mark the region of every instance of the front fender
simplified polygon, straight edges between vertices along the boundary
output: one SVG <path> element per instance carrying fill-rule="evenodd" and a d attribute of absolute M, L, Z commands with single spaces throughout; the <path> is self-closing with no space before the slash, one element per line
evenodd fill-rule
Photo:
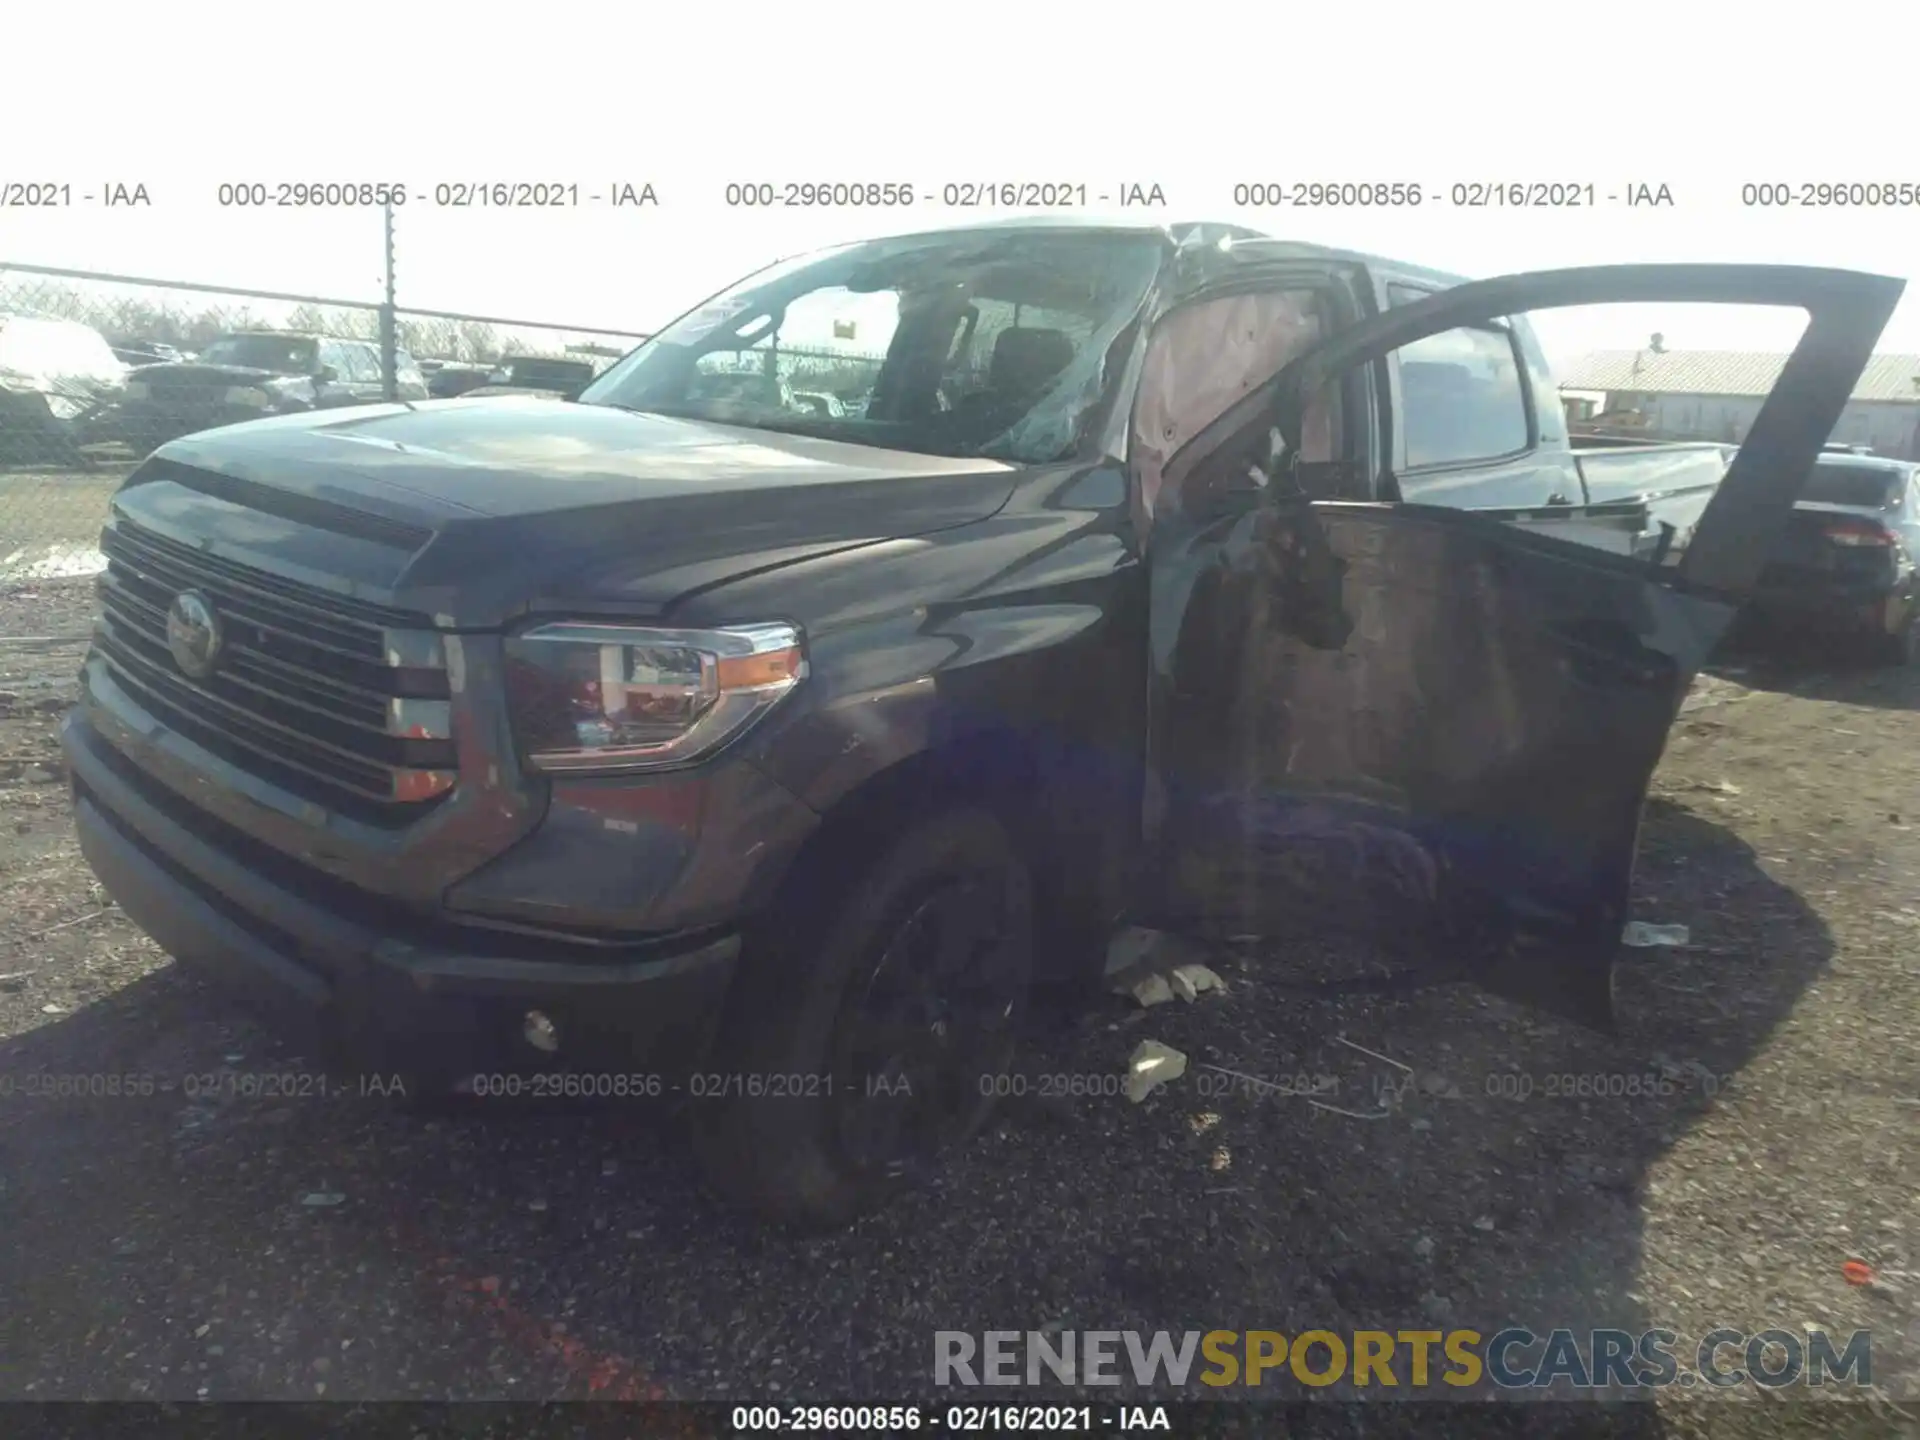
<path fill-rule="evenodd" d="M 867 782 L 918 756 L 964 751 L 987 770 L 975 777 L 981 784 L 1024 785 L 1046 753 L 1070 742 L 1065 698 L 1077 662 L 1091 663 L 1095 635 L 1106 618 L 1098 605 L 1033 603 L 901 615 L 826 637 L 810 649 L 808 695 L 754 746 L 754 762 L 814 810 L 825 815 Z"/>

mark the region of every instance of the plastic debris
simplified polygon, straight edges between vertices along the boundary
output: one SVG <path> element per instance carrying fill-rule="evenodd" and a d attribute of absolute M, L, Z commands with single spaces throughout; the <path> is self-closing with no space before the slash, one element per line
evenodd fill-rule
<path fill-rule="evenodd" d="M 1130 1059 L 1126 1085 L 1126 1096 L 1134 1103 L 1139 1104 L 1158 1088 L 1184 1075 L 1187 1067 L 1187 1057 L 1181 1052 L 1154 1040 L 1143 1040 L 1135 1049 Z"/>
<path fill-rule="evenodd" d="M 338 1192 L 324 1192 L 316 1191 L 306 1195 L 301 1202 L 303 1206 L 311 1208 L 330 1208 L 344 1203 L 347 1196 Z"/>
<path fill-rule="evenodd" d="M 1848 1284 L 1858 1287 L 1867 1287 L 1873 1285 L 1875 1277 L 1872 1267 L 1866 1263 L 1858 1260 L 1847 1260 L 1841 1267 L 1843 1277 Z"/>
<path fill-rule="evenodd" d="M 1220 976 L 1207 966 L 1195 963 L 1177 966 L 1168 978 L 1172 989 L 1182 1000 L 1191 1002 L 1201 993 L 1209 991 L 1225 992 L 1226 987 Z"/>
<path fill-rule="evenodd" d="M 1143 1009 L 1171 1001 L 1174 997 L 1174 992 L 1167 977 L 1157 974 L 1149 974 L 1136 979 L 1120 988 L 1121 993 L 1129 994 Z"/>
<path fill-rule="evenodd" d="M 1667 947 L 1685 947 L 1690 942 L 1690 932 L 1688 926 L 1676 924 L 1656 925 L 1641 921 L 1632 921 L 1627 924 L 1623 932 L 1622 939 L 1627 946 L 1638 948 Z"/>
<path fill-rule="evenodd" d="M 1491 1232 L 1496 1229 L 1496 1223 L 1491 1216 L 1483 1216 L 1476 1219 L 1473 1223 L 1473 1227 L 1476 1231 Z"/>
<path fill-rule="evenodd" d="M 1111 938 L 1104 973 L 1110 978 L 1132 969 L 1146 960 L 1162 939 L 1161 932 L 1141 927 L 1129 927 L 1120 931 Z"/>

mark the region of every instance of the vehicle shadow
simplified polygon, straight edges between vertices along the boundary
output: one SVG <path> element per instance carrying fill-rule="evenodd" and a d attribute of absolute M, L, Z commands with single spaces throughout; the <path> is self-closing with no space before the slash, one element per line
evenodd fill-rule
<path fill-rule="evenodd" d="M 1319 1001 L 1264 987 L 1261 961 L 1241 967 L 1228 1000 L 1119 1016 L 1129 1034 L 1150 1034 L 1190 1055 L 1189 1087 L 1215 1092 L 1161 1127 L 1169 1155 L 1127 1155 L 1173 1183 L 1160 1199 L 1112 1165 L 1089 1177 L 1089 1190 L 1106 1198 L 1078 1244 L 1116 1254 L 1117 1309 L 1161 1326 L 1175 1313 L 1202 1327 L 1300 1329 L 1421 1328 L 1618 1328 L 1634 1334 L 1671 1321 L 1640 1286 L 1648 1177 L 1697 1122 L 1740 1085 L 1740 1073 L 1831 959 L 1834 944 L 1823 921 L 1792 891 L 1763 873 L 1751 848 L 1726 828 L 1686 808 L 1654 802 L 1646 819 L 1635 913 L 1690 926 L 1689 946 L 1625 952 L 1619 981 L 1620 1035 L 1612 1040 L 1459 991 Z M 1336 1078 L 1341 1114 L 1237 1079 L 1277 1080 Z M 1133 1193 L 1112 1225 L 1114 1190 Z"/>
<path fill-rule="evenodd" d="M 1218 960 L 1228 993 L 1144 1009 L 1117 997 L 1033 1042 L 1000 1120 L 933 1185 L 840 1234 L 797 1239 L 717 1209 L 702 1193 L 675 1126 L 656 1105 L 557 1111 L 476 1106 L 460 1118 L 427 1118 L 314 1071 L 171 966 L 0 1047 L 0 1228 L 0 1396 L 195 1398 L 362 1398 L 619 1393 L 736 1400 L 961 1399 L 931 1383 L 936 1330 L 1326 1330 L 1619 1328 L 1635 1334 L 1672 1320 L 1641 1280 L 1650 1172 L 1725 1095 L 1833 952 L 1825 924 L 1727 829 L 1687 809 L 1655 803 L 1647 819 L 1636 913 L 1691 926 L 1688 948 L 1627 953 L 1620 982 L 1621 1034 L 1610 1040 L 1458 990 L 1320 1001 L 1277 986 L 1257 956 Z M 1187 1074 L 1137 1106 L 1117 1093 L 1129 1051 L 1147 1037 L 1184 1052 Z M 1587 1433 L 1595 1407 L 1523 1406 L 1515 1434 Z M 27 1077 L 94 1076 L 121 1075 L 120 1095 L 30 1096 Z M 1319 1392 L 1272 1374 L 1262 1388 L 1207 1391 L 1207 1398 L 1310 1400 Z M 1337 1079 L 1328 1110 L 1274 1087 L 1294 1074 Z M 1607 1414 L 1608 1434 L 1664 1434 L 1652 1405 Z M 1191 1398 L 1198 1388 L 1128 1385 L 1076 1399 Z M 1397 1392 L 1325 1391 L 1335 1398 L 1414 1399 L 1404 1367 Z M 1458 1393 L 1437 1385 L 1420 1399 L 1488 1399 L 1486 1382 Z M 1425 1405 L 1403 1417 L 1419 1434 L 1445 1431 Z M 1552 1076 L 1598 1079 L 1592 1094 Z"/>
<path fill-rule="evenodd" d="M 1869 655 L 1815 636 L 1786 633 L 1740 639 L 1723 647 L 1708 668 L 1709 673 L 1749 688 L 1876 709 L 1920 710 L 1920 667 L 1888 666 Z"/>

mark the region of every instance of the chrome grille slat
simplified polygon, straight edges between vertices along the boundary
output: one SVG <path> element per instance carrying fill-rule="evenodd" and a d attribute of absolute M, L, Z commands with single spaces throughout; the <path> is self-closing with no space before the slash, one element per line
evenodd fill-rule
<path fill-rule="evenodd" d="M 190 588 L 202 589 L 221 602 L 222 610 L 258 627 L 279 633 L 306 645 L 331 650 L 348 657 L 379 663 L 385 658 L 380 632 L 369 626 L 365 632 L 308 621 L 300 613 L 275 615 L 270 604 L 261 604 L 257 595 L 218 575 L 199 575 L 176 560 L 131 551 L 115 532 L 110 531 L 102 549 L 111 563 L 115 562 L 168 593 Z"/>
<path fill-rule="evenodd" d="M 393 799 L 390 772 L 374 763 L 357 763 L 351 754 L 313 745 L 318 757 L 285 743 L 294 733 L 254 721 L 237 707 L 215 705 L 216 713 L 223 712 L 220 722 L 208 718 L 207 696 L 109 636 L 99 648 L 118 679 L 132 682 L 130 688 L 139 695 L 157 695 L 174 710 L 187 716 L 226 739 L 276 763 L 343 786 L 368 799 L 386 801 Z M 326 764 L 328 756 L 339 756 L 339 765 Z"/>
<path fill-rule="evenodd" d="M 257 634 L 250 652 L 310 672 L 316 665 L 331 666 L 342 674 L 327 676 L 353 688 L 383 695 L 390 684 L 393 666 L 322 644 L 316 644 L 283 629 L 257 622 L 252 611 L 215 591 L 193 583 L 191 577 L 179 576 L 168 579 L 133 569 L 111 558 L 108 577 L 125 591 L 136 594 L 162 613 L 180 589 L 202 588 L 219 600 L 228 620 L 241 622 Z M 285 655 L 268 651 L 268 644 Z"/>
<path fill-rule="evenodd" d="M 458 761 L 451 740 L 451 703 L 442 642 L 423 617 L 328 594 L 183 544 L 116 513 L 101 540 L 109 564 L 99 580 L 100 613 L 94 651 L 126 694 L 172 728 L 235 764 L 323 804 L 386 824 L 403 823 L 452 789 Z M 168 609 L 186 589 L 204 593 L 225 625 L 225 642 L 213 673 L 196 681 L 181 670 L 168 643 Z"/>
<path fill-rule="evenodd" d="M 343 684 L 252 651 L 240 651 L 231 656 L 221 672 L 233 682 L 276 699 L 296 699 L 343 722 L 358 725 L 376 734 L 387 734 L 388 697 L 356 685 Z M 110 578 L 100 589 L 105 614 L 164 648 L 166 625 L 164 610 Z"/>

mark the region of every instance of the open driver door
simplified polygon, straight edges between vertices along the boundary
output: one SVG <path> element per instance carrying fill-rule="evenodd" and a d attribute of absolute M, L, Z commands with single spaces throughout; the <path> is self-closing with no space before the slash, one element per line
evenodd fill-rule
<path fill-rule="evenodd" d="M 1209 940 L 1254 940 L 1266 956 L 1320 978 L 1341 959 L 1439 980 L 1462 979 L 1605 1030 L 1613 1027 L 1612 987 L 1647 788 L 1687 689 L 1756 580 L 1905 285 L 1900 280 L 1833 270 L 1748 265 L 1638 265 L 1541 272 L 1464 284 L 1344 327 L 1299 356 L 1168 457 L 1159 489 L 1174 500 L 1155 516 L 1146 549 L 1152 588 L 1146 839 L 1158 885 L 1153 923 Z M 1358 419 L 1332 460 L 1301 458 L 1309 401 L 1378 373 L 1391 352 L 1434 334 L 1548 308 L 1643 302 L 1763 304 L 1803 307 L 1810 321 L 1675 567 L 1581 542 L 1583 506 L 1568 506 L 1566 526 L 1400 501 L 1379 425 L 1387 422 L 1377 402 L 1342 407 Z"/>

